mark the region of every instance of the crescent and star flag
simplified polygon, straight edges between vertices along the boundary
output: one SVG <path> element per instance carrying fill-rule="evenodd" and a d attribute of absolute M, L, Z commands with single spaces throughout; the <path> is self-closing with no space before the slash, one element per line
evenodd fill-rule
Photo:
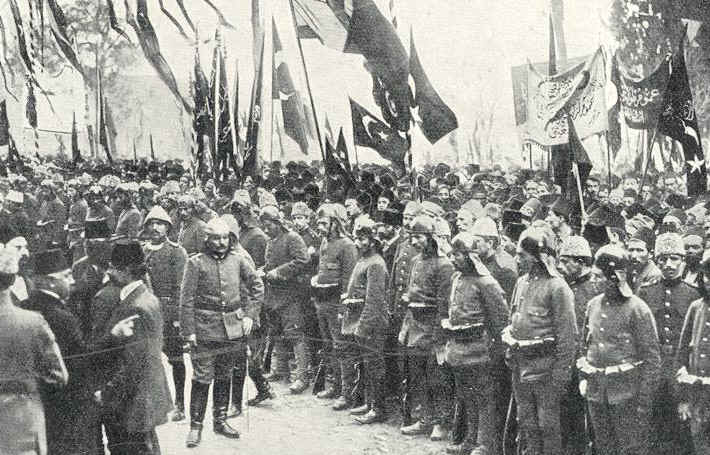
<path fill-rule="evenodd" d="M 221 41 L 218 30 L 215 34 L 215 45 L 212 64 L 209 95 L 209 109 L 212 114 L 212 123 L 210 133 L 215 171 L 220 170 L 225 181 L 229 176 L 230 157 L 233 152 L 233 141 L 231 133 L 230 105 L 224 56 L 222 52 Z"/>
<path fill-rule="evenodd" d="M 419 59 L 415 46 L 412 32 L 410 29 L 410 58 L 409 62 L 410 76 L 409 82 L 412 95 L 412 118 L 418 124 L 428 141 L 433 144 L 458 127 L 456 115 L 443 101 L 434 88 L 426 75 Z"/>
<path fill-rule="evenodd" d="M 351 175 L 352 171 L 349 158 L 349 154 L 342 127 L 341 126 L 339 133 L 336 149 L 336 155 L 344 167 Z"/>
<path fill-rule="evenodd" d="M 339 151 L 334 150 L 332 143 L 326 137 L 325 146 L 325 157 L 324 164 L 326 176 L 330 178 L 340 178 L 343 187 L 347 190 L 355 185 L 355 181 L 353 176 L 349 169 L 349 164 L 346 168 L 345 162 L 341 156 L 339 156 Z"/>
<path fill-rule="evenodd" d="M 354 100 L 350 99 L 351 111 L 353 126 L 353 130 L 355 145 L 365 146 L 373 149 L 381 156 L 402 169 L 405 169 L 405 156 L 410 146 L 409 141 L 401 136 L 398 131 L 390 127 L 382 121 L 377 118 Z"/>
<path fill-rule="evenodd" d="M 671 72 L 658 121 L 658 132 L 675 139 L 682 144 L 684 154 L 687 189 L 688 196 L 697 196 L 706 192 L 707 188 L 707 171 L 699 131 L 697 118 L 690 89 L 685 61 L 683 40 L 686 38 L 684 34 L 677 54 L 672 57 Z"/>
<path fill-rule="evenodd" d="M 296 90 L 288 65 L 285 60 L 284 55 L 284 49 L 277 30 L 276 24 L 272 20 L 273 35 L 273 80 L 272 95 L 274 99 L 279 99 L 281 103 L 284 127 L 284 132 L 297 143 L 302 153 L 308 155 L 308 145 L 309 147 L 307 122 L 300 93 Z"/>
<path fill-rule="evenodd" d="M 320 0 L 293 0 L 294 11 L 296 16 L 299 38 L 304 39 L 317 39 L 325 46 L 340 52 L 351 52 L 358 50 L 345 48 L 348 36 L 347 29 L 350 19 L 343 7 L 343 1 L 331 0 L 326 1 Z"/>
<path fill-rule="evenodd" d="M 380 11 L 372 0 L 353 0 L 353 11 L 350 23 L 348 42 L 356 45 L 366 60 L 365 66 L 372 75 L 373 83 L 373 97 L 382 111 L 383 118 L 392 128 L 405 132 L 409 130 L 411 117 L 410 110 L 410 91 L 408 83 L 409 69 L 409 58 L 392 24 Z"/>

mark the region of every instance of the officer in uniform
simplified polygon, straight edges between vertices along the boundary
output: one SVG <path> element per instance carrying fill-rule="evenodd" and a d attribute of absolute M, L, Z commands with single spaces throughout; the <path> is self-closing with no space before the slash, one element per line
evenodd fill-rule
<path fill-rule="evenodd" d="M 398 338 L 401 345 L 407 348 L 409 367 L 408 383 L 417 385 L 419 402 L 423 413 L 420 420 L 410 425 L 402 426 L 401 432 L 406 435 L 413 435 L 429 433 L 432 440 L 439 440 L 444 437 L 443 420 L 449 410 L 445 408 L 448 396 L 446 388 L 447 380 L 442 367 L 438 364 L 436 352 L 442 350 L 446 341 L 441 335 L 441 320 L 447 317 L 451 283 L 450 277 L 454 270 L 453 265 L 443 253 L 434 237 L 436 222 L 434 218 L 426 215 L 419 215 L 412 223 L 409 234 L 411 243 L 419 253 L 413 261 L 407 291 L 402 297 L 402 301 L 408 306 Z"/>
<path fill-rule="evenodd" d="M 710 305 L 708 301 L 708 294 L 706 289 L 703 298 L 696 300 L 691 304 L 685 317 L 678 347 L 677 360 L 676 391 L 679 398 L 678 411 L 679 418 L 683 421 L 689 422 L 695 453 L 700 454 L 710 453 L 710 340 Z M 710 251 L 706 251 L 701 261 L 702 285 L 705 289 L 710 288 Z"/>
<path fill-rule="evenodd" d="M 503 340 L 509 347 L 507 355 L 509 365 L 513 372 L 513 387 L 517 408 L 518 425 L 530 454 L 558 455 L 562 453 L 560 425 L 560 390 L 565 390 L 570 380 L 576 349 L 577 328 L 572 291 L 557 271 L 554 263 L 556 251 L 555 234 L 546 223 L 540 222 L 521 233 L 517 249 L 517 258 L 519 269 L 528 271 L 519 278 L 512 296 L 512 313 L 511 323 L 504 331 Z"/>
<path fill-rule="evenodd" d="M 558 269 L 569 285 L 574 295 L 575 311 L 578 334 L 578 350 L 582 350 L 588 301 L 605 291 L 603 281 L 595 279 L 591 269 L 593 259 L 590 246 L 586 239 L 580 236 L 569 236 L 560 247 Z M 561 404 L 562 441 L 565 452 L 571 455 L 582 455 L 586 452 L 587 442 L 585 436 L 585 402 L 579 391 L 579 376 L 575 369 Z"/>
<path fill-rule="evenodd" d="M 444 353 L 446 363 L 452 367 L 457 399 L 463 402 L 467 419 L 467 431 L 462 443 L 446 451 L 462 455 L 469 455 L 477 444 L 475 455 L 497 454 L 500 450 L 497 424 L 502 420 L 497 414 L 495 394 L 498 389 L 494 366 L 502 362 L 503 350 L 500 335 L 509 317 L 505 293 L 475 253 L 476 237 L 464 231 L 453 238 L 453 261 L 456 271 L 452 277 L 452 290 L 449 301 L 448 318 L 442 320 L 442 327 L 448 335 Z"/>
<path fill-rule="evenodd" d="M 306 245 L 299 234 L 285 227 L 278 207 L 270 205 L 263 208 L 260 215 L 260 220 L 270 238 L 266 248 L 264 272 L 264 279 L 266 286 L 265 307 L 268 313 L 270 331 L 274 344 L 274 373 L 287 380 L 289 375 L 288 357 L 292 347 L 296 363 L 295 379 L 289 388 L 291 393 L 300 394 L 309 386 L 307 374 L 309 354 L 308 345 L 305 340 L 303 302 L 307 297 L 305 285 L 300 281 L 300 277 L 307 269 L 309 259 Z"/>
<path fill-rule="evenodd" d="M 230 227 L 220 218 L 214 218 L 205 227 L 206 240 L 205 251 L 189 258 L 185 270 L 180 293 L 181 331 L 193 347 L 193 375 L 190 407 L 191 427 L 187 439 L 187 447 L 199 446 L 210 384 L 214 381 L 213 404 L 214 429 L 216 433 L 232 438 L 239 438 L 239 433 L 226 423 L 232 369 L 238 359 L 244 356 L 246 347 L 244 339 L 249 336 L 254 325 L 258 325 L 260 308 L 263 301 L 263 284 L 256 271 L 247 258 L 234 252 L 230 237 Z"/>
<path fill-rule="evenodd" d="M 619 246 L 608 245 L 601 248 L 596 255 L 595 264 L 607 279 L 604 293 L 592 299 L 588 304 L 584 354 L 576 363 L 583 379 L 580 384 L 580 390 L 587 400 L 594 432 L 596 452 L 600 454 L 621 455 L 648 454 L 649 417 L 653 394 L 660 377 L 660 359 L 658 338 L 652 312 L 642 300 L 634 295 L 627 281 L 628 254 Z"/>
<path fill-rule="evenodd" d="M 690 442 L 677 416 L 677 402 L 673 393 L 675 381 L 675 356 L 685 316 L 691 303 L 701 297 L 698 289 L 682 280 L 682 275 L 685 250 L 683 239 L 679 233 L 664 233 L 657 237 L 654 251 L 655 261 L 661 269 L 662 278 L 657 278 L 641 287 L 638 296 L 648 304 L 654 316 L 659 337 L 662 363 L 661 372 L 661 381 L 654 397 L 652 423 L 652 433 L 655 439 L 654 447 L 667 453 L 678 453 L 687 454 L 692 453 Z"/>
<path fill-rule="evenodd" d="M 156 204 L 146 216 L 143 230 L 147 233 L 149 240 L 144 243 L 145 260 L 149 278 L 153 293 L 160 302 L 163 319 L 163 351 L 167 356 L 172 369 L 172 375 L 175 387 L 175 411 L 172 417 L 172 421 L 182 421 L 185 417 L 184 410 L 185 368 L 183 357 L 183 343 L 180 334 L 179 302 L 180 296 L 180 284 L 183 278 L 187 255 L 185 249 L 167 238 L 172 225 L 172 220 L 166 211 L 160 206 Z"/>
<path fill-rule="evenodd" d="M 347 234 L 347 216 L 344 205 L 336 204 L 325 204 L 317 210 L 317 228 L 322 238 L 319 254 L 318 272 L 312 280 L 312 294 L 314 295 L 320 332 L 331 346 L 326 346 L 324 350 L 329 350 L 330 360 L 330 368 L 333 379 L 326 389 L 317 394 L 318 398 L 337 398 L 336 407 L 345 409 L 351 404 L 349 399 L 354 378 L 354 368 L 352 362 L 344 358 L 342 352 L 347 346 L 341 332 L 340 317 L 343 311 L 340 301 L 341 294 L 345 292 L 349 279 L 358 257 L 356 246 Z"/>

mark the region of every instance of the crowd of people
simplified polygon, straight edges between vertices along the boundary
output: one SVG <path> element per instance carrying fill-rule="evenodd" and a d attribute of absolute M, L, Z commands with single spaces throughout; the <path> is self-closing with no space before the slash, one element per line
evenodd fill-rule
<path fill-rule="evenodd" d="M 179 167 L 139 175 L 131 168 L 105 175 L 48 169 L 0 178 L 0 454 L 160 454 L 155 428 L 165 422 L 189 419 L 186 447 L 199 447 L 211 388 L 213 432 L 228 438 L 240 438 L 232 417 L 241 415 L 247 375 L 258 389 L 248 406 L 279 399 L 270 383 L 284 381 L 293 395 L 310 391 L 364 426 L 386 421 L 401 423 L 401 434 L 442 441 L 442 452 L 465 455 L 526 454 L 585 454 L 710 453 L 710 324 L 706 290 L 710 285 L 710 218 L 708 197 L 685 197 L 682 180 L 671 174 L 643 184 L 635 175 L 588 178 L 581 201 L 561 193 L 544 172 L 483 170 L 471 165 L 452 170 L 446 163 L 424 169 L 417 178 L 398 179 L 385 167 L 361 166 L 352 182 L 326 175 L 319 164 L 272 162 L 261 177 L 241 182 L 196 182 Z M 189 352 L 193 376 L 187 379 L 183 353 Z"/>

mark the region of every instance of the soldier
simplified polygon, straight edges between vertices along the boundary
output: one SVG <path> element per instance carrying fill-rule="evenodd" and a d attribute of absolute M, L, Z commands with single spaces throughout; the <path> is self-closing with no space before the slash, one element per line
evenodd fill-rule
<path fill-rule="evenodd" d="M 231 243 L 229 226 L 219 217 L 209 222 L 205 228 L 206 239 L 205 251 L 189 258 L 182 282 L 180 298 L 181 331 L 193 346 L 193 375 L 190 406 L 191 428 L 187 438 L 187 447 L 196 447 L 201 441 L 202 424 L 206 408 L 210 384 L 214 381 L 213 404 L 214 431 L 229 438 L 239 438 L 239 433 L 226 422 L 232 368 L 245 349 L 244 337 L 250 335 L 253 325 L 258 324 L 260 307 L 263 301 L 263 284 L 250 262 L 243 256 L 236 254 Z"/>
<path fill-rule="evenodd" d="M 569 236 L 560 248 L 558 269 L 567 282 L 574 295 L 575 311 L 578 334 L 577 346 L 580 351 L 583 347 L 583 338 L 588 301 L 605 291 L 603 281 L 595 279 L 591 269 L 592 263 L 592 253 L 587 240 L 579 236 Z M 579 391 L 579 377 L 576 370 L 572 370 L 572 377 L 561 403 L 562 419 L 562 443 L 566 453 L 573 455 L 582 455 L 586 452 L 587 442 L 585 436 L 585 402 Z"/>
<path fill-rule="evenodd" d="M 189 256 L 201 252 L 204 247 L 204 230 L 206 223 L 195 215 L 195 201 L 193 197 L 188 195 L 181 195 L 178 199 L 176 212 L 177 218 L 176 223 L 170 234 L 171 240 L 183 247 Z"/>
<path fill-rule="evenodd" d="M 604 293 L 592 299 L 588 304 L 584 356 L 578 360 L 577 365 L 583 378 L 580 384 L 580 391 L 587 400 L 594 432 L 596 453 L 621 455 L 648 454 L 649 422 L 653 392 L 656 388 L 660 373 L 660 359 L 658 338 L 652 312 L 642 300 L 633 294 L 626 277 L 629 261 L 627 253 L 616 245 L 603 246 L 597 253 L 595 263 L 607 280 Z"/>
<path fill-rule="evenodd" d="M 112 233 L 115 231 L 116 219 L 114 212 L 106 205 L 102 188 L 98 185 L 92 185 L 88 190 L 85 197 L 89 208 L 87 215 L 87 218 L 94 219 L 106 219 L 108 226 Z"/>
<path fill-rule="evenodd" d="M 703 242 L 703 232 L 699 229 L 694 229 L 687 232 L 683 238 L 685 250 L 685 266 L 682 275 L 683 280 L 687 283 L 695 287 L 702 287 L 702 273 L 700 269 L 700 264 L 702 259 L 704 247 Z"/>
<path fill-rule="evenodd" d="M 145 260 L 153 294 L 157 297 L 160 303 L 163 319 L 163 350 L 172 369 L 172 373 L 175 389 L 175 411 L 172 417 L 173 421 L 185 420 L 184 405 L 185 377 L 186 373 L 183 358 L 183 342 L 180 333 L 180 317 L 179 313 L 180 287 L 183 277 L 187 258 L 187 254 L 184 248 L 168 239 L 168 234 L 172 227 L 172 220 L 162 207 L 156 205 L 145 217 L 144 230 L 147 234 L 149 240 L 144 243 Z"/>
<path fill-rule="evenodd" d="M 239 224 L 240 230 L 240 242 L 253 259 L 257 268 L 263 267 L 265 263 L 265 251 L 268 237 L 258 225 L 258 216 L 254 212 L 255 207 L 252 205 L 249 193 L 245 190 L 237 190 L 235 193 L 231 203 L 231 212 L 234 216 Z"/>
<path fill-rule="evenodd" d="M 476 237 L 476 254 L 486 267 L 494 278 L 501 286 L 508 298 L 517 280 L 517 267 L 512 256 L 500 247 L 500 237 L 494 221 L 488 217 L 482 217 L 474 222 L 470 232 Z"/>
<path fill-rule="evenodd" d="M 332 380 L 316 397 L 325 399 L 337 398 L 335 405 L 339 409 L 345 409 L 351 404 L 350 395 L 355 373 L 352 361 L 342 354 L 349 348 L 341 332 L 340 318 L 343 310 L 340 300 L 340 295 L 346 291 L 349 279 L 358 257 L 356 246 L 347 234 L 346 227 L 348 222 L 345 207 L 339 204 L 324 204 L 317 210 L 317 228 L 322 239 L 319 251 L 318 273 L 312 280 L 312 287 L 321 334 L 327 340 L 323 355 L 329 355 Z"/>
<path fill-rule="evenodd" d="M 662 277 L 661 271 L 651 258 L 653 253 L 652 249 L 654 245 L 654 236 L 650 229 L 646 228 L 639 228 L 627 242 L 628 250 L 631 257 L 631 266 L 630 283 L 636 295 L 643 285 L 651 282 Z"/>
<path fill-rule="evenodd" d="M 685 251 L 683 239 L 679 233 L 665 233 L 657 237 L 654 251 L 656 262 L 661 268 L 663 278 L 657 278 L 641 287 L 638 296 L 646 302 L 654 316 L 660 342 L 661 362 L 661 379 L 653 397 L 652 432 L 654 436 L 654 447 L 667 453 L 693 453 L 678 417 L 676 411 L 678 404 L 673 393 L 675 381 L 675 356 L 685 316 L 692 302 L 701 297 L 697 289 L 682 280 L 683 262 Z"/>
<path fill-rule="evenodd" d="M 58 197 L 55 185 L 47 179 L 41 182 L 40 191 L 40 196 L 42 203 L 39 212 L 39 220 L 37 224 L 39 233 L 39 237 L 37 247 L 42 248 L 53 246 L 61 246 L 66 241 L 64 227 L 66 223 L 67 217 L 65 206 Z"/>
<path fill-rule="evenodd" d="M 444 255 L 434 237 L 436 223 L 433 218 L 425 215 L 420 215 L 413 221 L 409 234 L 412 245 L 419 253 L 413 261 L 407 292 L 402 297 L 402 301 L 407 304 L 407 311 L 397 340 L 407 348 L 409 359 L 409 377 L 407 381 L 416 384 L 423 414 L 418 422 L 401 427 L 401 432 L 406 435 L 424 434 L 430 432 L 430 440 L 442 440 L 445 434 L 444 418 L 448 411 L 446 407 L 448 397 L 446 388 L 447 378 L 437 361 L 436 351 L 442 349 L 445 341 L 441 335 L 441 320 L 447 317 L 451 283 L 449 278 L 453 272 L 453 265 Z"/>
<path fill-rule="evenodd" d="M 270 328 L 270 335 L 274 336 L 274 347 L 275 365 L 273 369 L 275 375 L 287 379 L 289 374 L 288 359 L 290 348 L 292 348 L 296 362 L 295 380 L 289 388 L 291 393 L 300 395 L 309 385 L 307 371 L 309 355 L 304 330 L 305 325 L 303 309 L 303 300 L 307 298 L 307 292 L 299 276 L 306 271 L 309 259 L 304 241 L 297 233 L 286 228 L 277 207 L 271 205 L 263 208 L 260 215 L 260 220 L 270 238 L 265 254 L 264 279 L 266 286 L 265 308 L 267 309 Z"/>
<path fill-rule="evenodd" d="M 504 292 L 475 253 L 476 238 L 472 234 L 463 232 L 453 239 L 453 262 L 456 270 L 451 280 L 452 291 L 449 299 L 448 318 L 442 320 L 442 327 L 447 335 L 445 362 L 453 368 L 457 400 L 463 402 L 467 419 L 467 432 L 461 444 L 447 449 L 448 453 L 467 455 L 478 445 L 473 454 L 478 455 L 497 454 L 500 450 L 497 425 L 501 420 L 497 413 L 495 400 L 497 376 L 490 371 L 503 360 L 503 351 L 500 334 L 509 316 Z"/>
<path fill-rule="evenodd" d="M 122 182 L 117 189 L 116 194 L 116 206 L 119 213 L 114 234 L 119 236 L 123 235 L 129 238 L 137 238 L 142 227 L 142 216 L 135 204 L 134 199 L 135 196 L 130 185 Z"/>
<path fill-rule="evenodd" d="M 573 293 L 557 271 L 554 263 L 556 251 L 555 234 L 546 223 L 541 222 L 521 232 L 516 255 L 519 269 L 527 272 L 518 279 L 511 301 L 512 313 L 511 323 L 504 331 L 503 341 L 509 346 L 507 354 L 508 363 L 513 372 L 512 380 L 517 408 L 518 425 L 528 449 L 534 454 L 557 455 L 561 453 L 560 412 L 561 389 L 565 391 L 571 376 L 571 367 L 574 361 L 577 334 Z"/>
<path fill-rule="evenodd" d="M 685 422 L 689 422 L 695 453 L 700 454 L 710 453 L 710 346 L 708 334 L 710 325 L 707 321 L 710 313 L 707 290 L 703 290 L 703 298 L 695 301 L 691 304 L 685 317 L 676 358 L 677 376 L 676 392 L 679 399 L 678 410 L 679 418 Z M 702 285 L 705 289 L 710 287 L 710 252 L 706 251 L 701 261 Z"/>
<path fill-rule="evenodd" d="M 383 383 L 385 374 L 383 351 L 388 321 L 386 293 L 387 277 L 386 265 L 379 251 L 381 247 L 374 229 L 374 223 L 360 225 L 356 233 L 356 243 L 360 256 L 351 274 L 344 300 L 345 310 L 343 315 L 342 332 L 344 336 L 353 335 L 359 350 L 358 357 L 363 366 L 365 389 L 365 399 L 363 405 L 350 411 L 350 415 L 356 415 L 356 421 L 362 424 L 369 424 L 385 420 L 385 392 Z"/>

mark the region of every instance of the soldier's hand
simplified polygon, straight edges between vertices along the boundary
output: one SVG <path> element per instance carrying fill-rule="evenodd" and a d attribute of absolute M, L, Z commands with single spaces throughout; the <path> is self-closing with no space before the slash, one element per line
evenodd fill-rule
<path fill-rule="evenodd" d="M 681 421 L 685 421 L 691 418 L 690 405 L 690 404 L 686 402 L 682 402 L 678 404 L 678 414 Z"/>
<path fill-rule="evenodd" d="M 579 384 L 579 390 L 580 394 L 582 397 L 586 397 L 587 389 L 588 384 L 586 378 L 585 380 L 581 380 Z"/>
<path fill-rule="evenodd" d="M 264 279 L 267 281 L 275 281 L 278 277 L 278 275 L 275 270 L 272 270 L 265 274 Z"/>
<path fill-rule="evenodd" d="M 192 347 L 195 347 L 197 344 L 197 339 L 195 334 L 192 334 L 187 337 L 188 344 Z"/>
<path fill-rule="evenodd" d="M 96 403 L 101 404 L 102 402 L 102 393 L 99 389 L 98 391 L 95 391 L 93 395 L 93 398 Z"/>
<path fill-rule="evenodd" d="M 243 317 L 242 320 L 243 328 L 245 336 L 249 336 L 251 333 L 253 326 L 253 321 L 251 318 L 247 317 Z"/>
<path fill-rule="evenodd" d="M 139 318 L 140 316 L 136 314 L 117 322 L 111 330 L 111 335 L 117 338 L 127 338 L 133 336 L 134 332 L 134 320 Z"/>

